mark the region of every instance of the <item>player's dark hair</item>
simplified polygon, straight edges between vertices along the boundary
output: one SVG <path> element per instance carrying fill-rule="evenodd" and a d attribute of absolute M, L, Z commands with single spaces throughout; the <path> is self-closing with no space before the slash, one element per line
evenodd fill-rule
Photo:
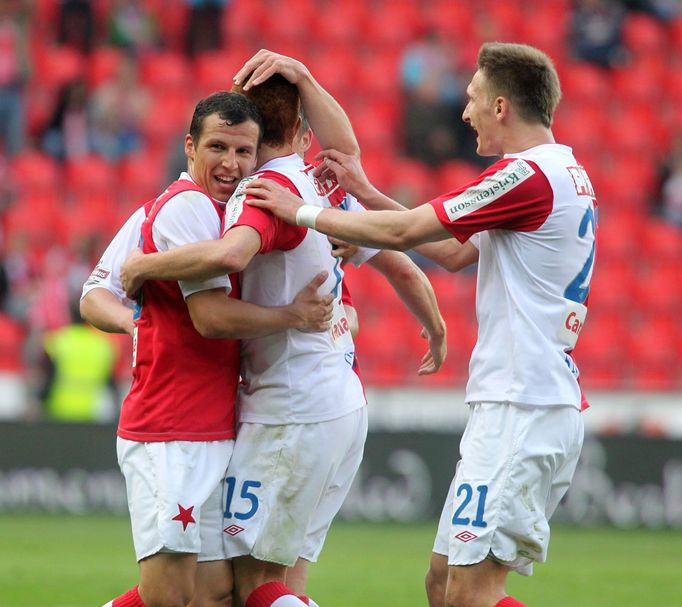
<path fill-rule="evenodd" d="M 217 113 L 219 117 L 230 125 L 236 125 L 252 120 L 258 125 L 259 133 L 258 146 L 262 141 L 264 130 L 264 124 L 262 116 L 255 104 L 243 95 L 233 92 L 219 91 L 199 101 L 195 108 L 190 127 L 190 134 L 195 144 L 200 138 L 202 133 L 204 121 L 207 116 Z"/>
<path fill-rule="evenodd" d="M 498 96 L 507 97 L 523 120 L 530 123 L 540 122 L 547 127 L 551 126 L 553 115 L 561 97 L 561 89 L 559 79 L 552 61 L 545 53 L 531 46 L 520 44 L 492 42 L 483 44 L 479 50 L 478 65 L 488 83 L 488 94 L 493 98 Z"/>
<path fill-rule="evenodd" d="M 296 123 L 299 116 L 300 100 L 297 87 L 279 74 L 275 74 L 264 82 L 252 87 L 247 91 L 242 91 L 256 106 L 264 118 L 265 124 L 263 143 L 275 147 L 281 146 L 293 140 L 296 134 Z M 232 90 L 238 92 L 242 92 L 241 86 L 235 86 Z M 248 81 L 248 76 L 244 81 Z"/>

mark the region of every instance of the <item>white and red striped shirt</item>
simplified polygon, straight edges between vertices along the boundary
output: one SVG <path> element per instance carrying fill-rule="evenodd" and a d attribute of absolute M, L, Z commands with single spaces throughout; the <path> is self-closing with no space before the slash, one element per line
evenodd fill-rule
<path fill-rule="evenodd" d="M 245 224 L 255 229 L 261 237 L 261 250 L 241 273 L 242 299 L 267 307 L 289 304 L 298 292 L 321 271 L 328 271 L 328 278 L 319 290 L 333 293 L 335 314 L 330 331 L 317 333 L 289 330 L 265 337 L 242 340 L 242 373 L 243 381 L 238 398 L 239 420 L 243 421 L 270 424 L 316 423 L 340 417 L 366 404 L 362 384 L 356 371 L 355 350 L 342 303 L 342 286 L 343 272 L 340 260 L 331 256 L 331 245 L 326 236 L 306 228 L 288 225 L 266 211 L 244 204 L 243 187 L 251 180 L 259 177 L 273 179 L 303 198 L 309 204 L 328 207 L 333 205 L 324 186 L 313 179 L 309 169 L 296 154 L 270 160 L 253 176 L 242 181 L 226 208 L 225 230 Z"/>
<path fill-rule="evenodd" d="M 228 277 L 220 277 L 203 283 L 149 280 L 144 283 L 136 328 L 132 387 L 122 405 L 117 436 L 130 440 L 147 442 L 176 440 L 207 441 L 231 439 L 235 437 L 235 422 L 234 407 L 239 376 L 239 341 L 203 338 L 194 327 L 184 298 L 197 291 L 221 287 L 231 288 Z M 141 226 L 142 248 L 145 253 L 167 250 L 187 243 L 219 236 L 222 224 L 223 209 L 184 173 L 182 177 L 167 188 L 151 206 L 145 205 L 147 216 Z"/>
<path fill-rule="evenodd" d="M 471 357 L 466 402 L 492 401 L 512 402 L 533 405 L 570 405 L 580 408 L 584 405 L 578 381 L 578 370 L 571 355 L 587 313 L 587 299 L 595 251 L 596 199 L 589 178 L 568 147 L 556 144 L 545 144 L 503 158 L 484 171 L 476 180 L 464 187 L 430 201 L 444 227 L 463 243 L 478 232 L 479 263 L 477 293 L 478 340 Z"/>

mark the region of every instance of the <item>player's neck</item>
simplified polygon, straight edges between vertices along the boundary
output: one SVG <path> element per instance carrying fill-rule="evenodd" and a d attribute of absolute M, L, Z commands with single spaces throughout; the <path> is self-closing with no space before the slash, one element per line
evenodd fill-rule
<path fill-rule="evenodd" d="M 260 166 L 273 159 L 279 157 L 287 156 L 294 153 L 293 144 L 289 143 L 281 146 L 271 146 L 262 144 L 259 149 L 258 156 L 259 166 Z"/>
<path fill-rule="evenodd" d="M 516 154 L 540 145 L 556 143 L 551 130 L 541 125 L 534 125 L 519 129 L 514 133 L 503 143 L 503 154 Z"/>

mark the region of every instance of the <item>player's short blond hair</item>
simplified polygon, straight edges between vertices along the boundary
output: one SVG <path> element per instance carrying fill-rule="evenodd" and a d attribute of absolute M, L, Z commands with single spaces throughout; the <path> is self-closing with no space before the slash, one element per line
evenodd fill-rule
<path fill-rule="evenodd" d="M 522 119 L 530 123 L 540 122 L 547 127 L 551 126 L 553 114 L 561 98 L 561 89 L 558 75 L 550 57 L 536 48 L 522 44 L 492 42 L 481 45 L 478 56 L 478 68 L 485 76 L 488 86 L 488 94 L 492 97 L 501 96 L 508 99 Z"/>

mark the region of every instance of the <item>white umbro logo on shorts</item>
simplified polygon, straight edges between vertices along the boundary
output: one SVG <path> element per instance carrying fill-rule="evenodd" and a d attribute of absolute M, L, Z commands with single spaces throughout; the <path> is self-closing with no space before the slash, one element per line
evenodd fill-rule
<path fill-rule="evenodd" d="M 231 536 L 235 536 L 241 532 L 244 531 L 244 528 L 234 524 L 224 528 L 224 532 L 230 535 Z"/>
<path fill-rule="evenodd" d="M 463 531 L 455 536 L 455 538 L 461 540 L 459 541 L 467 542 L 472 540 L 478 537 L 478 536 L 474 534 L 469 531 Z"/>

